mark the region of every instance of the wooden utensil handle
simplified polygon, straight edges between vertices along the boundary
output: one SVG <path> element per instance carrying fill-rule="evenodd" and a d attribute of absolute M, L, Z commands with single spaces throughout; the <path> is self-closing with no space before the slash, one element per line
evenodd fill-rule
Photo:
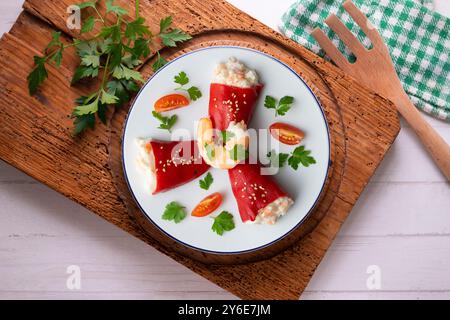
<path fill-rule="evenodd" d="M 446 177 L 448 182 L 450 179 L 450 147 L 446 142 L 424 118 L 410 100 L 406 93 L 402 90 L 402 94 L 396 97 L 392 100 L 396 105 L 398 110 L 400 113 L 412 127 L 442 172 Z"/>

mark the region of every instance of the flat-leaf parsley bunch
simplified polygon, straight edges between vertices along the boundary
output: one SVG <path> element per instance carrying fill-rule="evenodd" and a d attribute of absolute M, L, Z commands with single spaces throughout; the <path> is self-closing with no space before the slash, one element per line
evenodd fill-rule
<path fill-rule="evenodd" d="M 58 67 L 61 65 L 64 51 L 69 47 L 75 47 L 80 60 L 80 64 L 75 71 L 72 80 L 73 85 L 84 79 L 91 79 L 100 78 L 99 88 L 87 96 L 78 97 L 72 115 L 74 119 L 74 134 L 78 135 L 88 128 L 95 128 L 96 116 L 105 124 L 107 106 L 119 107 L 130 101 L 132 94 L 138 91 L 140 86 L 144 81 L 143 77 L 135 68 L 142 64 L 142 60 L 148 57 L 151 53 L 150 47 L 156 38 L 160 39 L 165 46 L 174 47 L 179 43 L 192 39 L 189 35 L 176 28 L 171 28 L 173 18 L 169 16 L 161 20 L 158 34 L 153 34 L 145 23 L 145 19 L 139 15 L 139 0 L 136 0 L 136 9 L 134 21 L 128 17 L 128 12 L 125 8 L 115 5 L 113 0 L 104 0 L 106 11 L 102 14 L 98 9 L 98 5 L 101 0 L 85 2 L 78 4 L 79 9 L 93 14 L 84 19 L 81 28 L 81 34 L 92 32 L 96 25 L 101 25 L 100 31 L 88 40 L 75 39 L 69 44 L 64 44 L 61 40 L 61 32 L 54 32 L 51 40 L 41 56 L 34 56 L 35 67 L 28 77 L 29 91 L 31 95 L 35 94 L 40 86 L 48 77 L 46 66 L 49 62 Z M 157 59 L 153 66 L 154 72 L 167 63 L 157 51 Z M 114 22 L 110 23 L 106 20 L 110 16 L 114 16 Z"/>

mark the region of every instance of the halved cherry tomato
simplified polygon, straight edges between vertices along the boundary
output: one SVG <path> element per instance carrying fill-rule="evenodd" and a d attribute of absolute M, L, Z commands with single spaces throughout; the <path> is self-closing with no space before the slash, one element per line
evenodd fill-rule
<path fill-rule="evenodd" d="M 192 216 L 199 217 L 204 217 L 210 214 L 219 208 L 222 202 L 222 195 L 219 193 L 215 193 L 211 195 L 202 200 L 195 208 L 192 213 Z"/>
<path fill-rule="evenodd" d="M 180 108 L 189 105 L 190 102 L 188 98 L 181 94 L 171 94 L 164 96 L 157 100 L 155 103 L 154 107 L 155 111 L 159 112 L 163 112 L 172 110 Z"/>
<path fill-rule="evenodd" d="M 295 145 L 300 144 L 304 137 L 304 132 L 301 130 L 291 125 L 279 122 L 271 125 L 270 128 L 270 132 L 273 137 L 281 142 L 281 143 L 289 145 Z"/>

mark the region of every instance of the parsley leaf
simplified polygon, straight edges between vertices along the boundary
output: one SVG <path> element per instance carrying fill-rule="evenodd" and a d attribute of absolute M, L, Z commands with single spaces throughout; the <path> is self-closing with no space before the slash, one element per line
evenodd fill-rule
<path fill-rule="evenodd" d="M 96 99 L 94 101 L 75 107 L 73 114 L 76 116 L 81 116 L 90 114 L 94 114 L 98 111 L 99 97 L 96 97 Z"/>
<path fill-rule="evenodd" d="M 277 110 L 277 114 L 281 116 L 283 116 L 291 109 L 291 105 L 280 105 Z"/>
<path fill-rule="evenodd" d="M 172 16 L 168 16 L 160 20 L 160 29 L 159 38 L 162 40 L 163 44 L 169 47 L 174 47 L 176 46 L 178 42 L 183 42 L 192 39 L 192 37 L 181 30 L 176 28 L 170 31 L 168 30 L 172 23 Z"/>
<path fill-rule="evenodd" d="M 138 85 L 133 81 L 131 80 L 118 80 L 114 79 L 110 81 L 107 84 L 108 93 L 117 97 L 118 99 L 117 105 L 120 107 L 130 100 L 130 92 L 137 92 L 139 89 Z"/>
<path fill-rule="evenodd" d="M 107 118 L 106 114 L 107 108 L 107 104 L 105 104 L 100 101 L 98 106 L 97 115 L 101 122 L 106 125 L 107 123 Z"/>
<path fill-rule="evenodd" d="M 120 65 L 114 69 L 113 73 L 113 77 L 117 79 L 135 80 L 136 81 L 143 83 L 145 81 L 140 73 L 140 72 L 134 70 L 129 68 L 122 64 Z"/>
<path fill-rule="evenodd" d="M 264 104 L 266 108 L 271 109 L 276 109 L 277 102 L 276 99 L 270 96 L 266 96 L 265 98 L 265 102 Z"/>
<path fill-rule="evenodd" d="M 173 21 L 172 16 L 168 16 L 160 20 L 160 33 L 164 33 L 169 28 Z"/>
<path fill-rule="evenodd" d="M 178 84 L 180 84 L 180 86 L 183 86 L 189 83 L 189 79 L 186 73 L 182 71 L 177 75 L 174 78 L 174 82 Z"/>
<path fill-rule="evenodd" d="M 87 115 L 79 116 L 75 118 L 74 124 L 73 135 L 77 136 L 83 132 L 88 128 L 94 128 L 95 124 L 95 115 L 93 114 L 89 114 Z"/>
<path fill-rule="evenodd" d="M 58 68 L 61 65 L 63 57 L 64 47 L 62 47 L 58 50 L 57 50 L 51 58 L 51 59 L 55 64 Z"/>
<path fill-rule="evenodd" d="M 123 58 L 122 56 L 121 62 L 129 68 L 132 69 L 142 64 L 142 61 L 135 58 L 135 56 L 128 54 L 126 54 Z"/>
<path fill-rule="evenodd" d="M 61 35 L 61 32 L 52 31 L 52 39 L 49 43 L 46 48 L 46 50 L 50 49 L 54 47 L 59 47 L 63 44 L 62 43 L 60 39 Z"/>
<path fill-rule="evenodd" d="M 208 173 L 205 177 L 204 179 L 199 181 L 200 188 L 204 189 L 205 190 L 209 190 L 210 187 L 214 181 L 213 177 L 211 173 Z"/>
<path fill-rule="evenodd" d="M 308 167 L 312 164 L 316 164 L 316 160 L 311 156 L 310 157 L 311 151 L 307 150 L 306 151 L 304 146 L 300 146 L 295 149 L 292 153 L 288 160 L 288 164 L 295 170 L 299 169 L 298 168 L 301 163 L 304 167 Z"/>
<path fill-rule="evenodd" d="M 112 12 L 119 16 L 125 15 L 129 12 L 125 9 L 119 6 L 115 6 L 114 4 L 114 0 L 106 0 L 106 13 L 108 13 Z"/>
<path fill-rule="evenodd" d="M 283 105 L 289 105 L 294 103 L 294 98 L 290 96 L 286 96 L 280 99 L 280 103 L 278 104 Z"/>
<path fill-rule="evenodd" d="M 186 73 L 182 70 L 179 74 L 174 77 L 174 82 L 180 85 L 179 87 L 174 90 L 181 90 L 187 92 L 189 96 L 191 101 L 196 101 L 202 97 L 202 93 L 198 87 L 193 86 L 187 89 L 185 87 L 189 82 L 190 80 Z"/>
<path fill-rule="evenodd" d="M 219 235 L 223 235 L 225 231 L 230 231 L 234 229 L 235 228 L 235 224 L 233 220 L 233 215 L 226 211 L 221 212 L 215 219 L 214 217 L 214 222 L 212 226 L 212 230 Z"/>
<path fill-rule="evenodd" d="M 284 116 L 291 109 L 292 105 L 294 102 L 294 98 L 290 96 L 285 96 L 281 98 L 279 102 L 274 97 L 270 96 L 266 96 L 264 106 L 268 109 L 275 109 L 275 116 L 279 116 L 277 115 Z"/>
<path fill-rule="evenodd" d="M 167 60 L 166 60 L 162 57 L 161 56 L 159 52 L 157 58 L 155 62 L 152 66 L 153 71 L 155 72 L 157 71 L 165 65 L 167 64 Z"/>
<path fill-rule="evenodd" d="M 270 166 L 278 168 L 280 168 L 284 167 L 290 155 L 286 153 L 279 153 L 278 155 L 274 149 L 267 154 L 267 157 L 270 161 Z"/>
<path fill-rule="evenodd" d="M 98 68 L 84 66 L 82 65 L 81 65 L 76 69 L 71 82 L 72 85 L 76 83 L 82 79 L 85 78 L 89 77 L 93 78 L 98 76 L 99 70 Z"/>
<path fill-rule="evenodd" d="M 33 70 L 29 75 L 27 79 L 28 81 L 28 86 L 30 95 L 34 95 L 37 91 L 40 85 L 48 78 L 48 74 L 45 65 L 46 59 L 42 57 L 36 56 L 34 57 L 35 67 Z"/>
<path fill-rule="evenodd" d="M 103 27 L 100 32 L 99 36 L 105 38 L 110 38 L 115 42 L 119 42 L 121 39 L 121 31 L 120 26 L 116 25 L 112 25 L 114 26 Z"/>
<path fill-rule="evenodd" d="M 241 161 L 246 159 L 249 155 L 249 153 L 247 149 L 242 145 L 240 144 L 236 144 L 233 148 L 233 149 L 229 151 L 230 156 L 233 160 L 237 161 Z"/>
<path fill-rule="evenodd" d="M 48 60 L 53 61 L 58 68 L 61 64 L 63 56 L 64 46 L 60 39 L 61 35 L 61 32 L 52 32 L 52 39 L 49 43 L 45 49 L 45 53 L 50 52 L 46 56 L 42 57 L 38 56 L 34 56 L 34 62 L 35 66 L 27 78 L 28 83 L 28 87 L 30 95 L 34 95 L 37 91 L 39 87 L 48 77 L 48 73 L 45 65 Z"/>
<path fill-rule="evenodd" d="M 96 55 L 86 55 L 82 57 L 82 65 L 87 66 L 91 66 L 94 68 L 98 68 L 100 65 L 100 56 Z"/>
<path fill-rule="evenodd" d="M 84 21 L 82 26 L 81 31 L 82 34 L 85 33 L 91 32 L 94 28 L 96 20 L 94 16 L 90 16 Z"/>
<path fill-rule="evenodd" d="M 101 95 L 101 99 L 100 101 L 104 104 L 116 104 L 119 100 L 116 96 L 112 94 L 107 92 L 104 90 L 103 89 Z"/>
<path fill-rule="evenodd" d="M 138 57 L 142 56 L 145 58 L 147 58 L 150 54 L 151 52 L 149 47 L 150 41 L 147 39 L 143 38 L 139 38 L 134 41 L 134 46 L 132 50 L 132 53 L 134 57 Z M 158 54 L 159 56 L 159 51 Z"/>
<path fill-rule="evenodd" d="M 125 37 L 129 38 L 131 40 L 136 40 L 139 36 L 143 37 L 141 36 L 151 35 L 151 32 L 149 28 L 145 25 L 144 26 L 145 20 L 143 17 L 138 17 L 137 19 L 133 21 L 128 23 L 125 30 Z"/>
<path fill-rule="evenodd" d="M 75 43 L 75 45 L 78 54 L 81 59 L 80 65 L 76 69 L 72 79 L 72 85 L 76 83 L 82 79 L 90 77 L 93 78 L 97 77 L 99 73 L 100 61 L 100 57 L 101 53 L 98 52 L 98 44 L 94 41 L 79 41 Z"/>
<path fill-rule="evenodd" d="M 182 206 L 176 202 L 170 202 L 166 207 L 162 217 L 163 220 L 173 221 L 178 224 L 179 223 L 183 220 L 185 219 L 186 215 L 185 207 Z"/>
<path fill-rule="evenodd" d="M 187 89 L 187 91 L 191 100 L 193 101 L 197 101 L 198 99 L 202 97 L 202 93 L 201 93 L 200 89 L 194 86 Z"/>
<path fill-rule="evenodd" d="M 170 132 L 172 128 L 175 124 L 177 121 L 178 117 L 175 115 L 174 115 L 170 117 L 163 116 L 163 115 L 155 111 L 153 111 L 152 114 L 156 119 L 160 121 L 161 125 L 160 123 L 159 129 L 167 130 Z"/>
<path fill-rule="evenodd" d="M 158 36 L 162 39 L 163 44 L 169 47 L 176 47 L 176 46 L 178 42 L 183 42 L 192 39 L 192 37 L 181 30 L 179 29 L 173 29 L 173 30 L 169 32 L 162 33 Z"/>

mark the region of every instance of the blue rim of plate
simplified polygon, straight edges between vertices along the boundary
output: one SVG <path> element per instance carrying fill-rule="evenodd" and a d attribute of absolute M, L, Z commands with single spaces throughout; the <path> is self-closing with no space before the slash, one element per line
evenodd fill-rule
<path fill-rule="evenodd" d="M 303 78 L 288 65 L 287 64 L 272 56 L 258 50 L 244 47 L 228 45 L 211 46 L 206 48 L 197 49 L 182 55 L 170 61 L 151 76 L 142 87 L 137 94 L 128 112 L 122 134 L 122 167 L 124 172 L 124 176 L 129 190 L 135 202 L 147 220 L 166 236 L 175 241 L 191 249 L 201 252 L 220 256 L 244 254 L 258 251 L 267 248 L 289 236 L 294 231 L 300 227 L 310 216 L 314 211 L 321 197 L 325 187 L 331 166 L 331 140 L 329 127 L 322 105 L 312 90 Z M 323 119 L 327 130 L 328 150 L 328 165 L 324 180 L 320 191 L 316 199 L 306 215 L 290 230 L 280 237 L 266 244 L 256 248 L 239 251 L 225 252 L 216 251 L 199 248 L 181 241 L 168 233 L 157 224 L 142 207 L 136 197 L 130 184 L 125 166 L 124 151 L 124 141 L 129 118 L 137 100 L 141 93 L 157 74 L 163 71 L 167 66 L 184 57 L 206 50 L 216 49 L 218 48 L 229 48 L 249 51 L 258 54 L 265 56 L 277 62 L 288 69 L 290 71 L 299 79 L 303 82 L 316 101 L 322 114 Z"/>

